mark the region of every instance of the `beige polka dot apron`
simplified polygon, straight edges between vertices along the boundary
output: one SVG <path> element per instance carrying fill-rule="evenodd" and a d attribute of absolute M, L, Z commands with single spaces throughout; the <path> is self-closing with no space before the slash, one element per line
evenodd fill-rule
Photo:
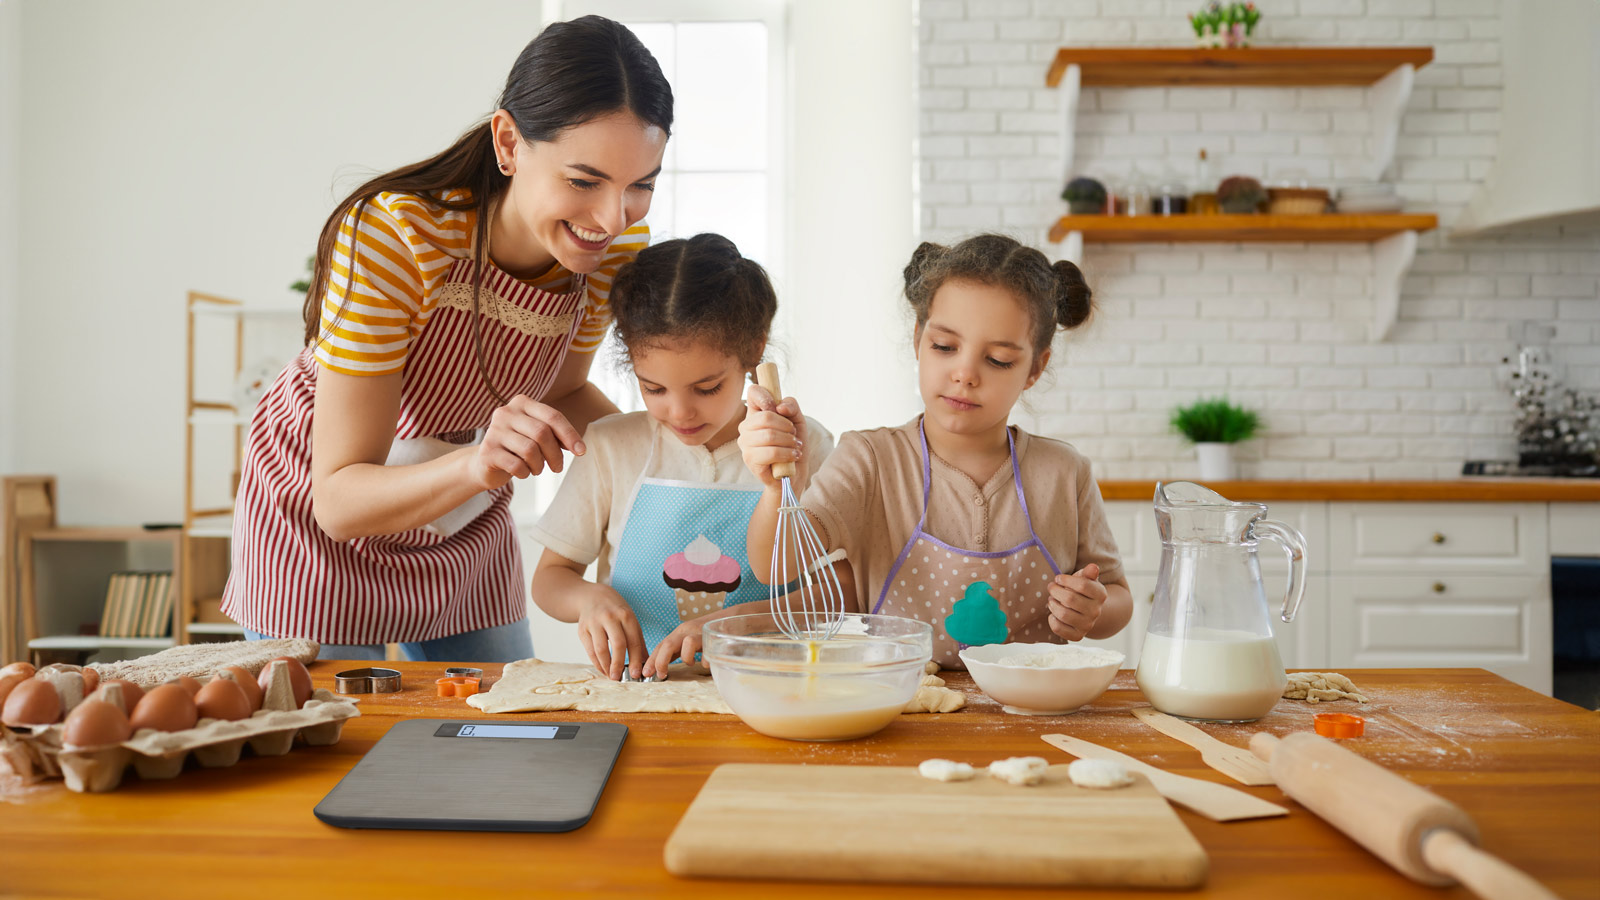
<path fill-rule="evenodd" d="M 1014 438 L 1006 429 L 1014 484 L 1029 532 L 1029 539 L 1008 550 L 984 552 L 955 547 L 926 532 L 931 484 L 930 454 L 924 426 L 919 425 L 923 467 L 923 510 L 916 529 L 895 561 L 872 612 L 876 614 L 896 615 L 928 622 L 933 628 L 933 660 L 945 668 L 964 668 L 957 654 L 962 647 L 994 643 L 1061 641 L 1048 626 L 1048 585 L 1061 571 L 1036 534 L 1021 483 Z"/>

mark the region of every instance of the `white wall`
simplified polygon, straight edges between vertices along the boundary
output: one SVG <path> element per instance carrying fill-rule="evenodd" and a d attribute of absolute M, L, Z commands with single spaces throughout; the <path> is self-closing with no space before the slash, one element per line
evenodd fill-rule
<path fill-rule="evenodd" d="M 16 201 L 20 188 L 20 130 L 22 22 L 20 0 L 0 0 L 0 474 L 15 471 L 17 383 L 15 361 L 17 340 L 18 270 L 18 238 L 21 212 Z"/>
<path fill-rule="evenodd" d="M 176 520 L 181 516 L 185 292 L 196 289 L 264 304 L 298 305 L 287 284 L 300 277 L 331 205 L 365 175 L 435 154 L 492 108 L 514 58 L 540 28 L 538 4 L 479 0 L 449 8 L 416 0 L 286 0 L 264 5 L 187 0 L 46 2 L 21 3 L 20 202 L 0 204 L 17 210 L 27 226 L 13 244 L 20 259 L 15 351 L 4 368 L 19 381 L 10 468 L 58 475 L 63 522 L 81 524 Z"/>
<path fill-rule="evenodd" d="M 1356 479 L 1453 477 L 1465 458 L 1514 458 L 1509 397 L 1496 382 L 1495 364 L 1527 336 L 1547 332 L 1572 384 L 1600 391 L 1600 237 L 1545 228 L 1494 240 L 1452 240 L 1447 234 L 1496 157 L 1504 100 L 1499 0 L 1276 0 L 1264 5 L 1259 44 L 1421 44 L 1435 47 L 1435 60 L 1418 71 L 1390 176 L 1413 211 L 1438 213 L 1442 227 L 1421 237 L 1415 264 L 1403 284 L 1397 325 L 1387 343 L 1366 342 L 1373 311 L 1372 251 L 1365 245 L 1089 245 L 1083 265 L 1102 307 L 1100 320 L 1058 353 L 1053 383 L 1033 390 L 1024 423 L 1073 442 L 1093 459 L 1102 477 L 1148 478 L 1193 475 L 1193 452 L 1166 426 L 1172 405 L 1219 392 L 1266 412 L 1267 435 L 1243 446 L 1246 477 Z M 1044 71 L 1060 45 L 1193 45 L 1186 18 L 1197 0 L 921 0 L 921 223 L 929 239 L 949 240 L 977 230 L 1001 229 L 1034 243 L 1064 210 L 1056 167 L 1058 91 L 1043 87 Z M 1364 88 L 1103 88 L 1084 90 L 1078 120 L 1076 170 L 1114 180 L 1138 171 L 1152 183 L 1173 172 L 1187 176 L 1200 146 L 1223 159 L 1222 173 L 1271 178 L 1297 169 L 1320 181 L 1361 178 L 1355 163 L 1372 128 Z"/>

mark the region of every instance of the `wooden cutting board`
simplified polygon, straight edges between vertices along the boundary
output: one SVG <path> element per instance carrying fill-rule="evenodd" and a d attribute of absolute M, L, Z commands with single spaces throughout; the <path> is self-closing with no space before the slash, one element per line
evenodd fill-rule
<path fill-rule="evenodd" d="M 1067 778 L 1065 765 L 1052 766 L 1042 784 L 1024 787 L 1007 784 L 982 774 L 970 781 L 942 783 L 924 778 L 912 767 L 725 764 L 715 769 L 678 824 L 665 847 L 665 867 L 676 875 L 842 881 L 877 881 L 1183 888 L 1202 885 L 1209 865 L 1203 849 L 1164 800 L 1142 775 L 1133 786 L 1111 790 L 1078 789 Z"/>

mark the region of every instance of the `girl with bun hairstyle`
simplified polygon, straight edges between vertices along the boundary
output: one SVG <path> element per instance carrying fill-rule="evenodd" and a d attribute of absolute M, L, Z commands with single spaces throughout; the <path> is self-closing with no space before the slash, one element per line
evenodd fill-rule
<path fill-rule="evenodd" d="M 747 525 L 763 489 L 743 463 L 736 438 L 746 410 L 742 398 L 745 380 L 763 358 L 778 299 L 765 271 L 722 235 L 702 234 L 649 246 L 618 271 L 610 296 L 616 338 L 637 380 L 646 410 L 600 418 L 584 436 L 589 451 L 574 460 L 553 501 L 531 534 L 545 549 L 532 583 L 533 599 L 549 616 L 578 624 L 578 636 L 595 668 L 613 679 L 663 676 L 672 659 L 695 660 L 703 624 L 711 619 L 767 609 L 768 590 L 750 570 L 745 547 Z M 820 461 L 832 447 L 832 437 L 819 423 L 798 418 L 788 421 L 806 441 L 809 456 Z M 585 579 L 587 565 L 599 561 L 597 581 Z"/>
<path fill-rule="evenodd" d="M 965 668 L 956 654 L 962 646 L 1010 642 L 1064 642 L 1113 636 L 1131 619 L 1132 601 L 1089 460 L 1065 442 L 1028 434 L 1007 421 L 1018 399 L 1046 370 L 1056 329 L 1074 329 L 1090 319 L 1093 299 L 1081 273 L 1070 261 L 1051 263 L 1038 251 L 1002 235 L 982 234 L 948 247 L 924 242 L 904 270 L 905 295 L 915 315 L 914 344 L 924 412 L 904 425 L 843 434 L 823 466 L 803 444 L 802 415 L 792 397 L 778 402 L 759 386 L 750 389 L 739 441 L 746 464 L 766 488 L 748 527 L 749 562 L 758 575 L 769 570 L 780 488 L 770 469 L 775 462 L 796 461 L 794 487 L 828 551 L 845 550 L 840 573 L 853 588 L 846 601 L 855 611 L 917 618 L 934 626 L 934 660 L 946 668 Z"/>

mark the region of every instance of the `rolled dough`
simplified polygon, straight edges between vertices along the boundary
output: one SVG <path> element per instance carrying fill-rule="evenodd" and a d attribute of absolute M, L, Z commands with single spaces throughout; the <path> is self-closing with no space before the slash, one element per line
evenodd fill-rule
<path fill-rule="evenodd" d="M 711 676 L 675 663 L 664 682 L 614 682 L 587 665 L 528 659 L 508 664 L 488 692 L 472 695 L 465 700 L 469 705 L 490 713 L 537 712 L 567 710 L 630 713 L 700 713 L 733 714 L 717 690 Z M 927 674 L 904 712 L 911 713 L 950 712 L 965 706 L 965 695 L 943 686 L 944 681 Z"/>

